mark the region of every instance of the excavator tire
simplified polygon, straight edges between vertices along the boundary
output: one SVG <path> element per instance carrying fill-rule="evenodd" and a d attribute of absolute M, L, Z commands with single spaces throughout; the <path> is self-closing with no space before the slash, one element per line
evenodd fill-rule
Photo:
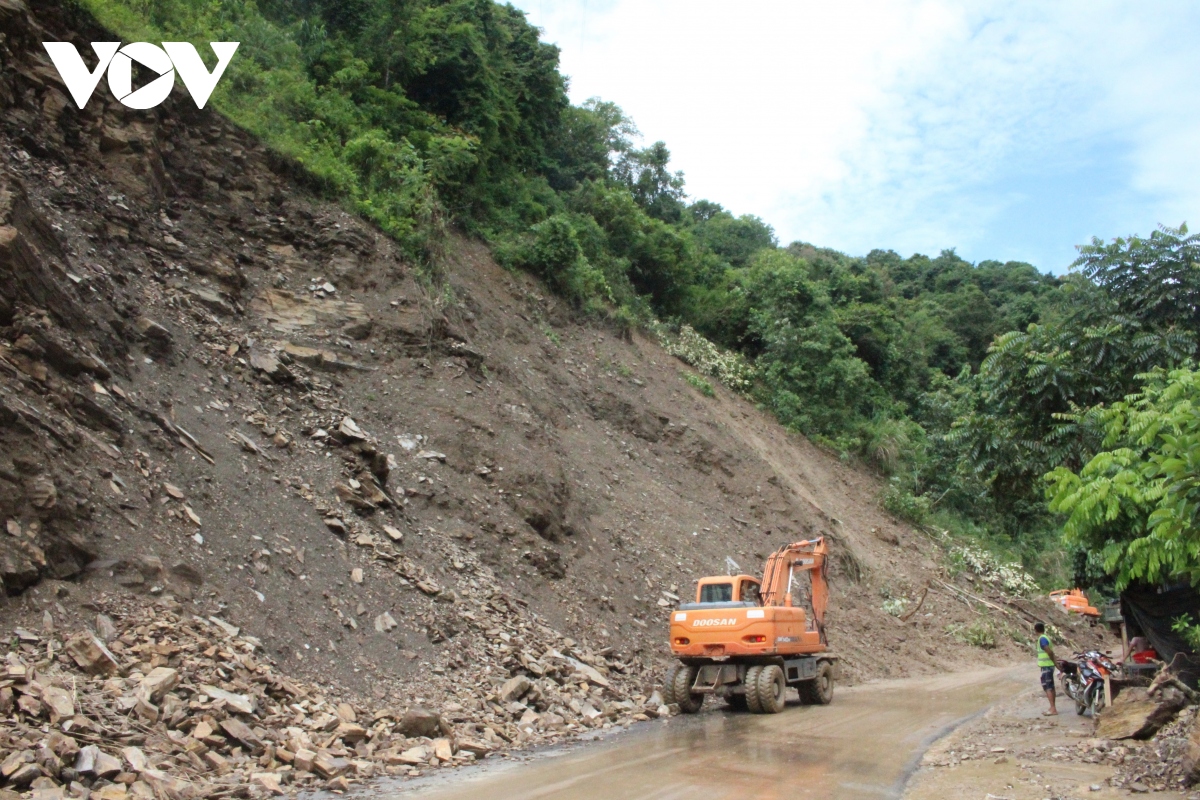
<path fill-rule="evenodd" d="M 758 691 L 757 687 L 759 678 L 763 668 L 756 665 L 748 667 L 743 681 L 745 688 L 745 697 L 748 710 L 752 713 L 762 713 L 762 708 L 759 702 Z"/>
<path fill-rule="evenodd" d="M 768 665 L 761 668 L 757 676 L 756 685 L 756 690 L 758 705 L 761 713 L 778 713 L 784 710 L 786 703 L 786 684 L 783 671 L 778 665 Z"/>
<path fill-rule="evenodd" d="M 697 668 L 693 666 L 679 665 L 668 674 L 668 691 L 671 697 L 671 701 L 678 705 L 682 713 L 691 714 L 697 713 L 702 707 L 705 695 L 691 692 L 691 688 L 696 678 Z"/>
<path fill-rule="evenodd" d="M 831 703 L 833 696 L 833 665 L 828 662 L 822 662 L 818 667 L 816 677 L 798 684 L 798 689 L 801 701 L 806 704 L 815 705 L 825 705 Z"/>
<path fill-rule="evenodd" d="M 674 682 L 677 671 L 681 668 L 678 664 L 669 669 L 664 679 L 661 695 L 662 695 L 662 701 L 664 705 L 669 705 L 676 702 L 674 695 Z"/>

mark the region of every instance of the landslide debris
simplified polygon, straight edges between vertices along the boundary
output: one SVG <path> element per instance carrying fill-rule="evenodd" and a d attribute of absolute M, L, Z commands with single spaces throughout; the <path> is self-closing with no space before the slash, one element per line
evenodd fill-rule
<path fill-rule="evenodd" d="M 592 651 L 540 624 L 500 592 L 478 592 L 459 599 L 461 611 L 488 644 L 490 659 L 451 678 L 437 671 L 411 690 L 438 701 L 435 711 L 414 693 L 405 707 L 366 703 L 340 691 L 288 677 L 263 650 L 262 642 L 224 619 L 190 614 L 176 600 L 104 596 L 87 604 L 95 614 L 90 626 L 46 612 L 41 634 L 19 628 L 0 675 L 0 774 L 9 790 L 33 790 L 37 798 L 63 797 L 122 798 L 260 796 L 314 788 L 348 791 L 351 782 L 379 775 L 418 775 L 426 768 L 470 763 L 496 751 L 558 740 L 582 731 L 671 714 L 658 697 L 638 694 L 638 680 L 618 658 Z M 72 589 L 60 584 L 54 594 L 66 596 Z"/>

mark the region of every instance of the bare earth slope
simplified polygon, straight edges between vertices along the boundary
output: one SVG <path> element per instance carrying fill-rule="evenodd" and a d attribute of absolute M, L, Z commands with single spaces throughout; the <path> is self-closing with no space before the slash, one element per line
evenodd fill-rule
<path fill-rule="evenodd" d="M 154 112 L 130 112 L 100 89 L 84 112 L 72 104 L 38 42 L 108 38 L 72 25 L 55 4 L 0 0 L 0 518 L 0 572 L 8 598 L 0 613 L 6 630 L 30 629 L 21 658 L 68 668 L 61 642 L 106 611 L 117 619 L 116 655 L 130 691 L 147 670 L 179 661 L 136 611 L 156 607 L 173 626 L 215 616 L 242 628 L 241 642 L 277 670 L 353 699 L 367 710 L 440 707 L 476 735 L 518 744 L 639 714 L 665 665 L 663 615 L 698 575 L 724 572 L 727 555 L 754 572 L 771 549 L 802 537 L 828 536 L 835 552 L 830 632 L 849 680 L 932 672 L 979 662 L 982 653 L 945 635 L 945 625 L 976 618 L 966 603 L 934 592 L 908 625 L 881 611 L 883 596 L 915 595 L 939 570 L 937 545 L 878 510 L 879 481 L 789 434 L 743 399 L 722 390 L 706 399 L 681 378 L 688 368 L 637 333 L 629 339 L 581 322 L 530 278 L 500 270 L 480 244 L 451 237 L 439 281 L 426 282 L 381 233 L 305 190 L 288 166 L 211 111 L 198 112 L 182 94 Z M 517 707 L 483 702 L 514 674 L 536 680 Z M 989 660 L 1019 657 L 1021 649 L 1003 636 Z M 530 709 L 566 720 L 559 723 L 518 723 Z M 255 671 L 215 673 L 235 689 Z"/>

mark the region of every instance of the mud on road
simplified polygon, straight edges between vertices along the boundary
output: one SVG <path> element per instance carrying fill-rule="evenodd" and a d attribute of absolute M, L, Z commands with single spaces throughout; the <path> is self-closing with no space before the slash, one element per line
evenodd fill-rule
<path fill-rule="evenodd" d="M 801 706 L 793 702 L 779 715 L 756 715 L 713 709 L 697 716 L 647 724 L 602 743 L 539 753 L 523 760 L 464 769 L 451 776 L 400 784 L 384 782 L 371 787 L 371 796 L 431 800 L 534 798 L 640 798 L 662 800 L 703 796 L 709 800 L 728 798 L 899 798 L 922 754 L 933 742 L 998 701 L 1013 696 L 1028 687 L 1027 669 L 1004 667 L 839 688 L 831 706 Z"/>

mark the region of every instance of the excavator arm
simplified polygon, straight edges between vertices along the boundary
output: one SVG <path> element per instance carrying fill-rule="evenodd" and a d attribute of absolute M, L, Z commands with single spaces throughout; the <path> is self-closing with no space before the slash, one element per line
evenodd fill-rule
<path fill-rule="evenodd" d="M 812 593 L 811 602 L 816 627 L 824 641 L 824 617 L 828 602 L 828 587 L 826 576 L 828 551 L 822 536 L 816 539 L 797 542 L 781 547 L 768 558 L 764 569 L 761 594 L 763 606 L 792 606 L 790 589 L 797 573 L 805 571 L 810 572 Z"/>

